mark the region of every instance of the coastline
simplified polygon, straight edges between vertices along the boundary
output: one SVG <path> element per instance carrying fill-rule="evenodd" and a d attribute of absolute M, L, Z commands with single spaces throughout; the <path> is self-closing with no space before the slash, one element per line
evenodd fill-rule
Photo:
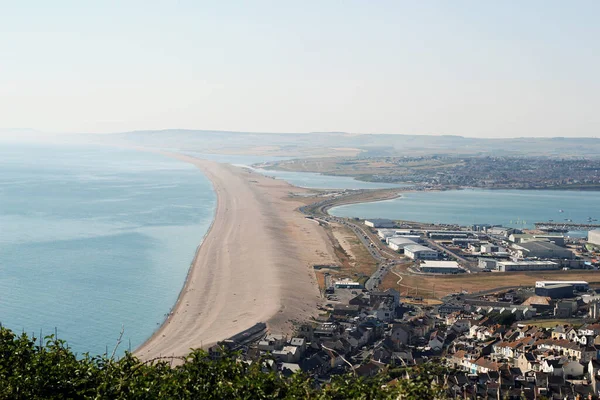
<path fill-rule="evenodd" d="M 302 204 L 287 198 L 290 192 L 308 192 L 280 180 L 274 180 L 241 168 L 173 153 L 162 153 L 197 166 L 211 182 L 217 198 L 214 218 L 197 251 L 175 305 L 158 330 L 134 351 L 135 355 L 145 360 L 163 356 L 185 356 L 194 348 L 207 347 L 252 326 L 258 322 L 265 322 L 271 332 L 290 334 L 293 328 L 292 320 L 308 320 L 317 313 L 317 303 L 321 300 L 314 272 L 309 264 L 331 262 L 334 254 L 330 244 L 323 240 L 324 231 L 295 210 Z"/>

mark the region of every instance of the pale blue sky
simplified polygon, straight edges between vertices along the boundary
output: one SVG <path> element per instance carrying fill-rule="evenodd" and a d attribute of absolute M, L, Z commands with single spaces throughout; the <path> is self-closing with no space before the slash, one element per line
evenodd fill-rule
<path fill-rule="evenodd" d="M 363 133 L 443 134 L 488 137 L 545 136 L 599 136 L 600 118 L 600 1 L 449 1 L 158 1 L 4 1 L 0 0 L 0 128 L 29 128 L 54 132 L 112 132 L 132 130 L 177 128 L 279 132 L 340 131 Z"/>

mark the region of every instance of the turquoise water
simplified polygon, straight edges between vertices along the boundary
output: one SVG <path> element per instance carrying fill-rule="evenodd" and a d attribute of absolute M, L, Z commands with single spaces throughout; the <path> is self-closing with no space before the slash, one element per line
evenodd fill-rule
<path fill-rule="evenodd" d="M 195 166 L 158 155 L 99 147 L 56 147 L 3 145 L 0 149 L 0 323 L 14 330 L 46 335 L 58 330 L 59 337 L 66 339 L 76 352 L 104 353 L 106 348 L 111 352 L 123 325 L 124 333 L 123 350 L 136 347 L 152 334 L 176 300 L 197 247 L 211 223 L 217 202 L 210 183 Z"/>
<path fill-rule="evenodd" d="M 468 189 L 439 192 L 423 192 L 405 193 L 399 198 L 380 202 L 346 205 L 333 208 L 330 213 L 337 216 L 350 217 L 377 218 L 376 217 L 435 223 L 449 223 L 465 225 L 488 223 L 514 227 L 531 228 L 535 222 L 555 221 L 560 222 L 570 219 L 574 222 L 587 223 L 589 217 L 600 219 L 600 192 L 559 191 L 492 190 Z"/>

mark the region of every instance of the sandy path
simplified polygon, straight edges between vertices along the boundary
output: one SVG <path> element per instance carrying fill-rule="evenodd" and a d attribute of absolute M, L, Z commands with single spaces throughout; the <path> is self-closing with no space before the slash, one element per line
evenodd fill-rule
<path fill-rule="evenodd" d="M 160 356 L 186 355 L 191 348 L 206 347 L 248 328 L 258 322 L 267 322 L 270 331 L 288 333 L 293 329 L 290 320 L 306 320 L 316 312 L 316 305 L 320 298 L 311 264 L 333 262 L 333 252 L 322 229 L 295 210 L 300 204 L 286 198 L 290 191 L 301 192 L 305 189 L 296 188 L 282 181 L 264 177 L 245 169 L 180 155 L 171 155 L 199 167 L 212 182 L 218 199 L 215 219 L 189 271 L 188 278 L 171 315 L 154 335 L 134 352 L 139 358 L 148 359 Z"/>

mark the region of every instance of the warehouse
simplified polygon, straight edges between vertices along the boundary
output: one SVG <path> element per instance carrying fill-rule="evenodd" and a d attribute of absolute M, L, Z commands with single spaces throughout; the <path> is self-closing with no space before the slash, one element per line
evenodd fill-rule
<path fill-rule="evenodd" d="M 535 287 L 537 288 L 556 285 L 559 284 L 568 284 L 573 286 L 575 290 L 580 291 L 585 291 L 589 290 L 589 283 L 585 281 L 536 281 L 536 283 Z"/>
<path fill-rule="evenodd" d="M 460 267 L 458 263 L 454 261 L 433 261 L 423 261 L 419 268 L 421 272 L 426 273 L 451 274 L 455 274 L 463 271 Z"/>
<path fill-rule="evenodd" d="M 525 243 L 533 241 L 548 241 L 553 243 L 559 246 L 565 246 L 565 237 L 561 235 L 543 234 L 513 234 L 508 237 L 510 241 L 518 244 L 521 243 Z"/>
<path fill-rule="evenodd" d="M 533 241 L 531 242 L 523 243 L 513 246 L 520 258 L 539 258 L 550 259 L 554 258 L 561 259 L 570 259 L 574 258 L 573 252 L 567 249 L 550 242 L 544 241 Z"/>
<path fill-rule="evenodd" d="M 399 238 L 407 239 L 417 243 L 421 242 L 421 236 L 417 235 L 405 235 L 401 236 L 394 236 L 386 239 L 386 243 L 389 244 L 389 240 Z"/>
<path fill-rule="evenodd" d="M 455 238 L 461 238 L 465 239 L 469 236 L 465 233 L 429 233 L 429 238 L 436 240 L 451 240 Z"/>
<path fill-rule="evenodd" d="M 392 250 L 397 251 L 402 251 L 407 246 L 414 245 L 418 244 L 413 240 L 405 237 L 396 237 L 392 238 L 387 238 L 388 245 Z"/>
<path fill-rule="evenodd" d="M 497 264 L 497 268 L 499 272 L 520 271 L 550 270 L 555 270 L 560 269 L 560 265 L 554 262 L 550 261 L 499 261 Z"/>
<path fill-rule="evenodd" d="M 378 229 L 377 233 L 378 237 L 384 240 L 388 238 L 392 237 L 396 235 L 396 230 L 394 229 Z"/>
<path fill-rule="evenodd" d="M 600 246 L 600 229 L 596 229 L 588 232 L 588 242 L 595 245 Z"/>
<path fill-rule="evenodd" d="M 377 219 L 373 219 L 365 220 L 364 224 L 367 226 L 374 228 L 392 228 L 396 225 L 394 221 L 387 219 L 381 219 L 375 218 Z"/>
<path fill-rule="evenodd" d="M 438 259 L 438 252 L 427 247 L 420 245 L 416 244 L 414 245 L 404 246 L 404 254 L 408 257 L 414 260 L 426 259 L 433 260 Z"/>
<path fill-rule="evenodd" d="M 544 287 L 535 287 L 535 294 L 539 296 L 549 297 L 552 299 L 568 298 L 574 296 L 574 286 L 569 284 L 557 284 L 553 285 L 548 285 Z"/>

